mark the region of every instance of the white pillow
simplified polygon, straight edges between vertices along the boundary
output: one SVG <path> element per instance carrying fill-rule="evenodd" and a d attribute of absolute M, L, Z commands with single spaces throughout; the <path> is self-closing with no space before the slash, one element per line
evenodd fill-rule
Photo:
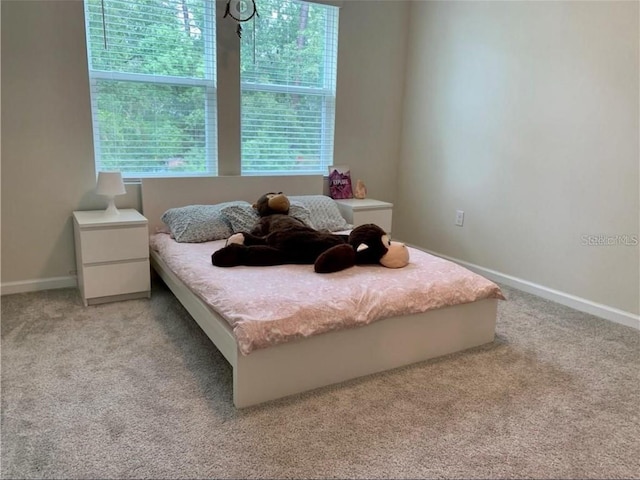
<path fill-rule="evenodd" d="M 347 223 L 340 213 L 336 201 L 329 197 L 324 195 L 305 195 L 301 196 L 289 196 L 290 201 L 302 204 L 310 212 L 310 220 L 314 228 L 318 230 L 327 230 L 331 232 L 346 230 L 353 228 L 353 225 Z"/>
<path fill-rule="evenodd" d="M 256 210 L 250 204 L 244 205 L 231 205 L 222 209 L 222 214 L 231 226 L 233 233 L 244 232 L 251 232 L 257 223 L 260 217 Z M 315 228 L 310 220 L 310 213 L 301 203 L 292 201 L 290 203 L 289 215 L 300 220 L 308 226 Z"/>
<path fill-rule="evenodd" d="M 210 205 L 192 205 L 181 207 L 172 208 L 168 210 L 162 215 L 161 219 L 168 227 L 172 236 L 177 242 L 184 243 L 196 243 L 229 238 L 233 233 L 230 223 L 226 219 L 222 213 L 223 208 L 233 205 L 241 205 L 245 204 L 250 207 L 249 202 L 239 201 L 233 201 Z"/>

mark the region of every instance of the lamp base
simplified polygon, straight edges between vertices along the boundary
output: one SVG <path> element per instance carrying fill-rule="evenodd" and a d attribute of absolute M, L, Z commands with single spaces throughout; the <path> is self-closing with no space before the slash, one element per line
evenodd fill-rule
<path fill-rule="evenodd" d="M 110 197 L 108 198 L 109 202 L 108 205 L 104 213 L 105 216 L 118 216 L 119 212 L 115 205 L 115 201 L 114 197 Z"/>

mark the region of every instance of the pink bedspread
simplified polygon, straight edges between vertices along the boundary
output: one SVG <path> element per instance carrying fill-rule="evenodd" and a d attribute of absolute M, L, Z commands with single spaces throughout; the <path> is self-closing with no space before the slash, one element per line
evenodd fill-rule
<path fill-rule="evenodd" d="M 486 298 L 504 298 L 498 286 L 492 282 L 456 264 L 410 247 L 411 264 L 401 269 L 388 269 L 378 265 L 358 266 L 332 274 L 315 274 L 312 265 L 289 265 L 269 267 L 247 267 L 219 268 L 211 265 L 211 253 L 225 245 L 223 241 L 190 244 L 176 242 L 167 234 L 151 235 L 151 247 L 159 254 L 174 273 L 231 325 L 241 353 L 246 355 L 254 350 L 300 338 L 335 330 L 360 326 L 385 318 L 423 312 L 447 306 L 471 302 Z"/>

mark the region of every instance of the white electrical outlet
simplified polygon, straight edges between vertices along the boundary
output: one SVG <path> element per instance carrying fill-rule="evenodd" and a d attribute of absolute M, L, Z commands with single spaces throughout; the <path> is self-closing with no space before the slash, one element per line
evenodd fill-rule
<path fill-rule="evenodd" d="M 456 210 L 455 225 L 458 226 L 463 226 L 464 218 L 464 211 L 460 210 Z"/>

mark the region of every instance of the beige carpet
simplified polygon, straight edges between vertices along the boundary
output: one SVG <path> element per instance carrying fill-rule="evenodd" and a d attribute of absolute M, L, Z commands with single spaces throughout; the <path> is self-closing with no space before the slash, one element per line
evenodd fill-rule
<path fill-rule="evenodd" d="M 2 297 L 2 373 L 1 474 L 5 478 L 640 478 L 640 333 L 505 287 L 508 300 L 500 303 L 496 342 L 479 348 L 240 411 L 232 407 L 230 367 L 163 284 L 154 285 L 152 298 L 83 308 L 75 290 L 67 289 Z"/>

